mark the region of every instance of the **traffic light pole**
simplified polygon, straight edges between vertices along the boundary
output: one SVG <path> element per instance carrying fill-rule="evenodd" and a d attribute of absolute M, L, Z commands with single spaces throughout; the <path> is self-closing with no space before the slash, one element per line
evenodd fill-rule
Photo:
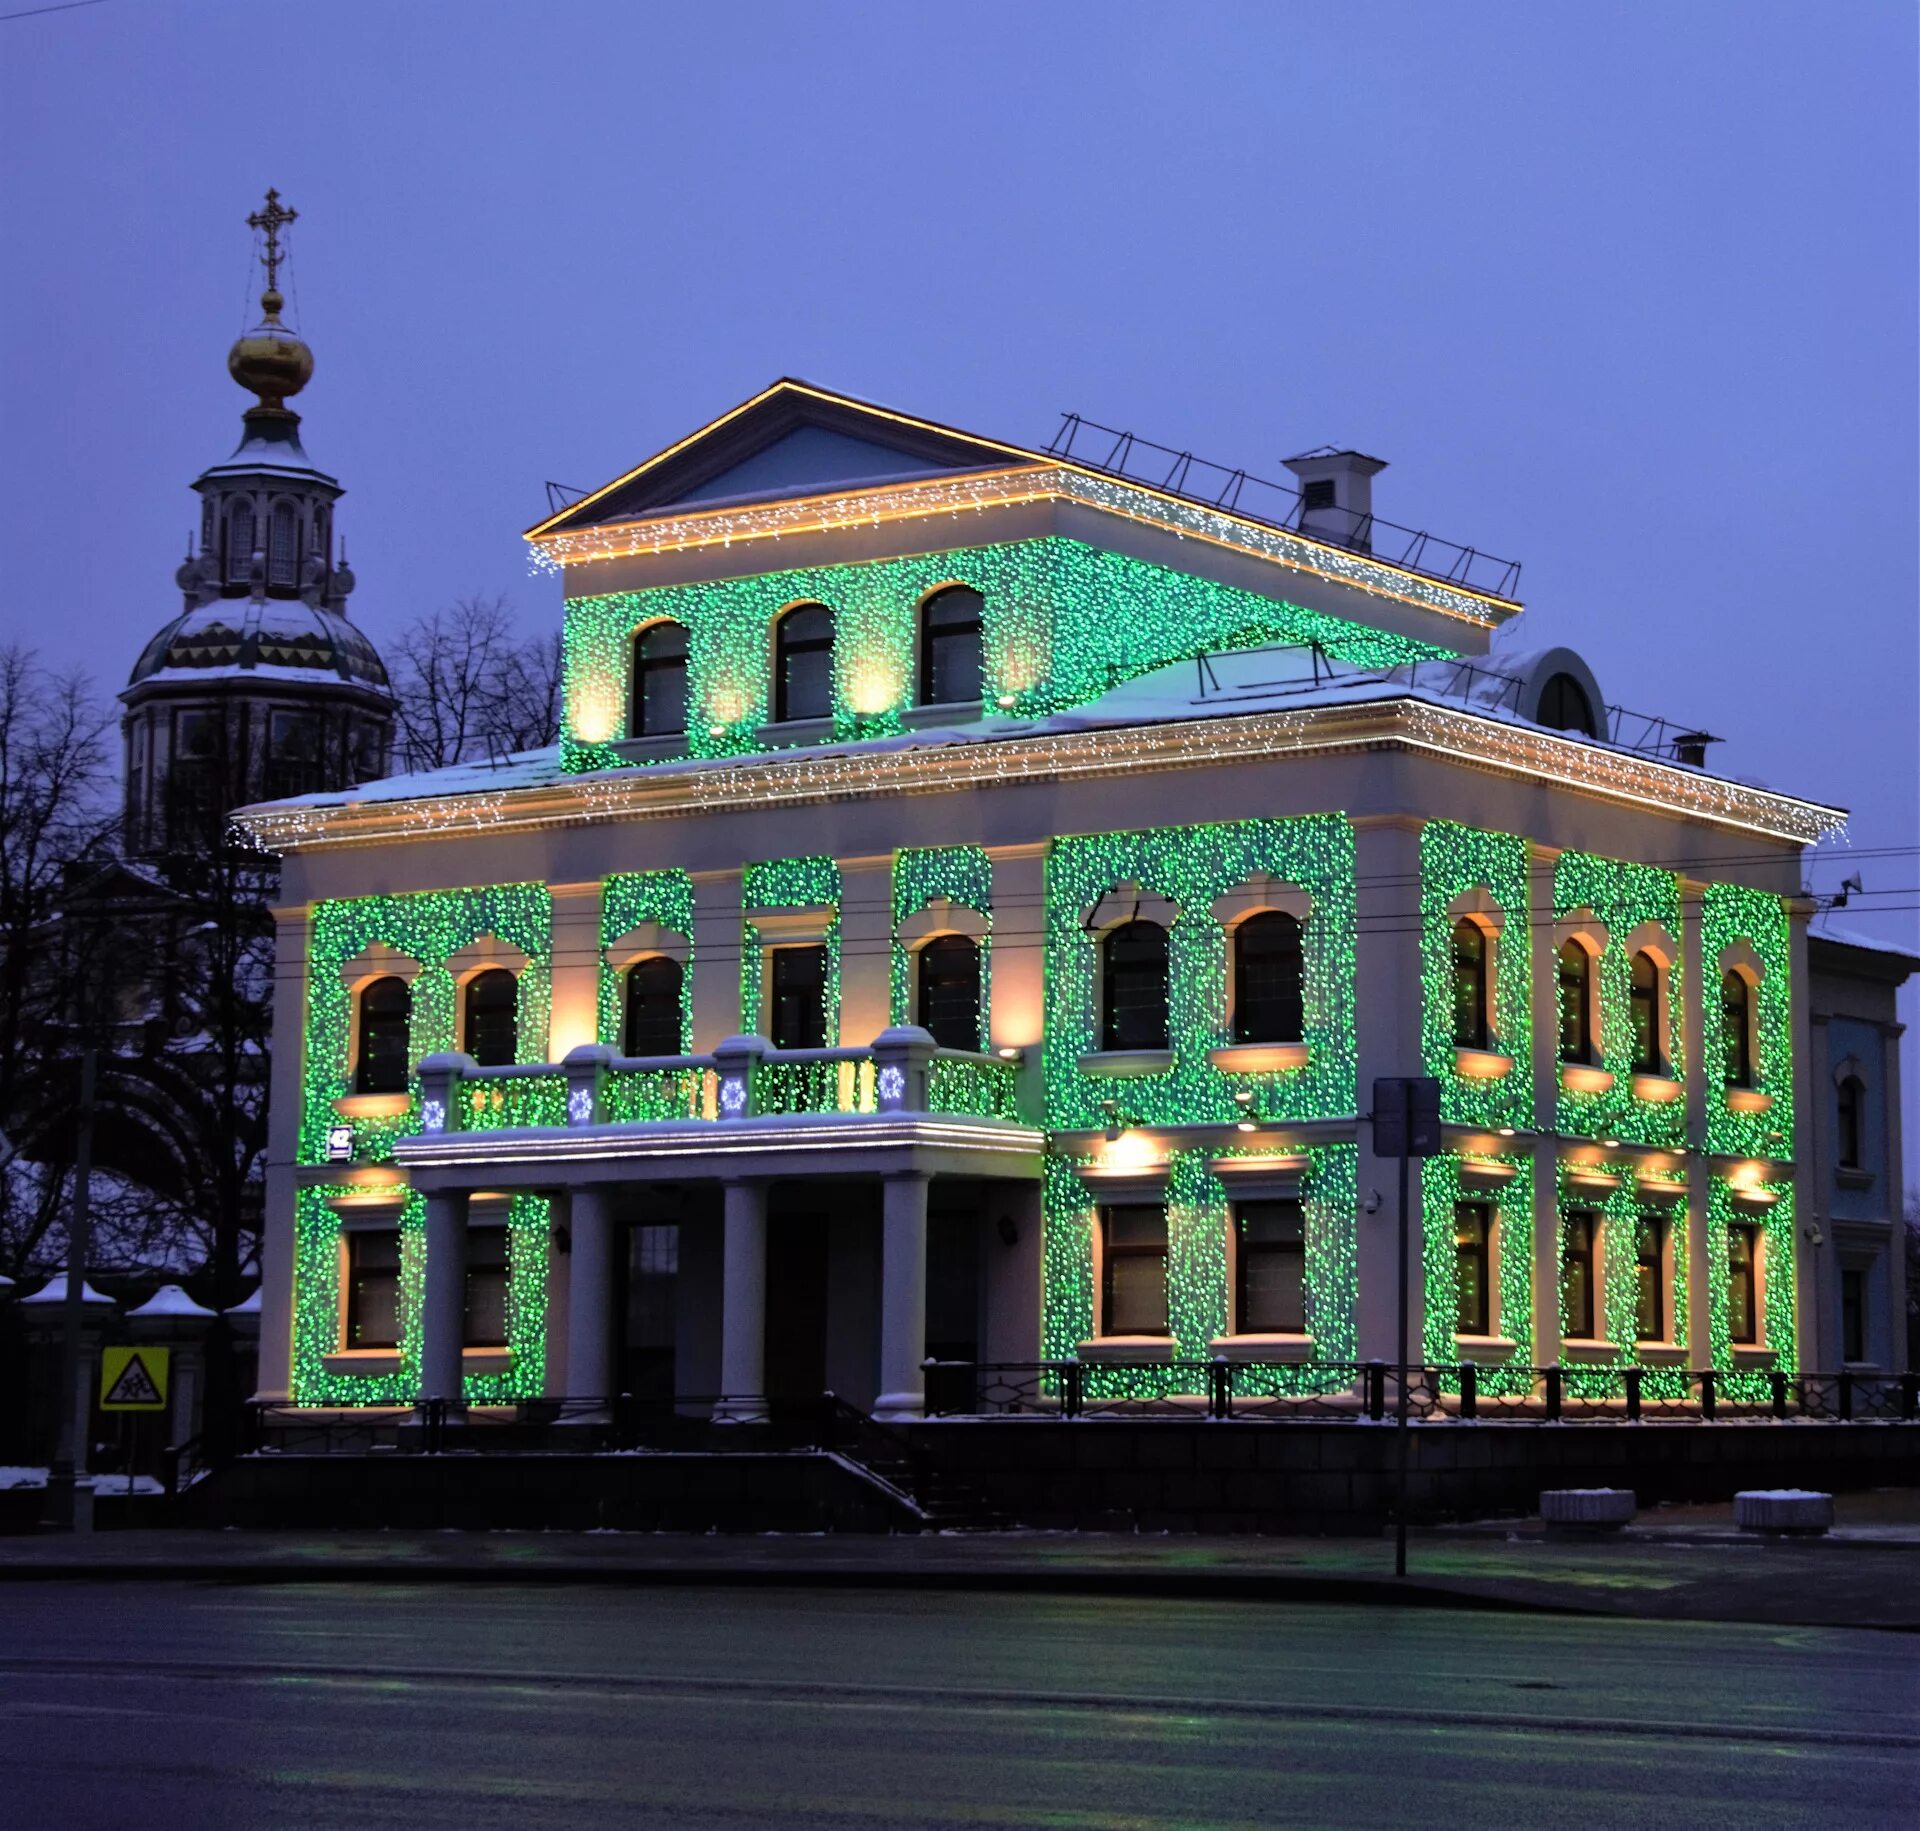
<path fill-rule="evenodd" d="M 1396 1318 L 1399 1370 L 1396 1418 L 1396 1523 L 1395 1576 L 1404 1578 L 1407 1568 L 1407 1498 L 1410 1419 L 1408 1385 L 1410 1356 L 1408 1334 L 1410 1263 L 1409 1210 L 1410 1154 L 1402 1153 L 1398 1161 L 1398 1288 Z"/>

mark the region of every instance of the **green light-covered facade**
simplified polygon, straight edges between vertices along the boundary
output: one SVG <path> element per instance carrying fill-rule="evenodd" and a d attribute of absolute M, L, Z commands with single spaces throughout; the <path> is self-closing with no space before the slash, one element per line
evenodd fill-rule
<path fill-rule="evenodd" d="M 1438 1369 L 1474 1361 L 1481 1394 L 1524 1400 L 1545 1366 L 1601 1399 L 1626 1367 L 1658 1398 L 1710 1366 L 1740 1389 L 1807 1361 L 1795 1227 L 1803 1012 L 1797 843 L 1676 813 L 1688 785 L 1613 755 L 1589 778 L 1556 735 L 1527 769 L 1450 749 L 1437 709 L 1408 687 L 1348 699 L 1208 696 L 1196 657 L 1304 644 L 1353 669 L 1484 651 L 1488 629 L 1448 625 L 1388 578 L 1266 573 L 1228 542 L 1116 524 L 1108 551 L 1087 517 L 1043 531 L 999 509 L 898 526 L 881 516 L 695 551 L 686 532 L 567 567 L 564 731 L 553 767 L 474 802 L 417 792 L 418 844 L 358 843 L 348 808 L 291 849 L 288 936 L 299 995 L 281 1008 L 296 1051 L 269 1282 L 262 1390 L 304 1406 L 410 1405 L 423 1391 L 429 1205 L 455 1189 L 507 1228 L 507 1344 L 466 1365 L 465 1402 L 495 1406 L 567 1392 L 585 1191 L 616 1191 L 620 1227 L 719 1228 L 751 1183 L 772 1220 L 836 1229 L 832 1274 L 892 1238 L 865 1193 L 920 1178 L 978 1235 L 977 1360 L 1083 1360 L 1089 1394 L 1198 1397 L 1215 1355 L 1258 1363 L 1264 1392 L 1329 1396 L 1396 1351 L 1390 1277 L 1395 1166 L 1373 1154 L 1373 1079 L 1420 1072 L 1439 1081 L 1444 1149 L 1412 1174 L 1413 1338 Z M 982 705 L 959 739 L 916 740 L 921 605 L 956 583 L 981 594 Z M 1164 1325 L 1155 1354 L 1114 1366 L 1101 1211 L 1119 1203 L 1164 1215 Z M 1246 1202 L 1298 1204 L 1300 1321 L 1283 1342 L 1239 1344 L 1236 1210 Z M 834 611 L 831 726 L 791 745 L 769 721 L 775 619 L 800 602 Z M 1110 934 L 1143 911 L 1166 929 L 1165 1046 L 1131 1053 L 1101 1046 Z M 1242 1035 L 1239 925 L 1279 911 L 1298 921 L 1297 1034 Z M 633 636 L 661 618 L 687 630 L 685 734 L 644 746 L 628 728 Z M 397 1342 L 359 1360 L 346 1338 L 348 1241 L 368 1225 L 398 1232 Z M 937 1049 L 919 1035 L 921 947 L 949 931 L 978 948 L 978 1023 Z M 357 1094 L 358 996 L 380 975 L 404 977 L 411 993 L 405 1091 Z M 684 990 L 675 1060 L 621 1058 L 627 971 L 655 951 L 678 961 Z M 792 944 L 824 949 L 822 1051 L 777 1050 L 768 1039 L 770 954 Z M 465 981 L 504 964 L 518 984 L 512 1069 L 462 1066 Z M 1471 1202 L 1491 1215 L 1491 1333 L 1463 1337 L 1457 1319 L 1456 1215 Z M 1572 1345 L 1559 1293 L 1569 1209 L 1597 1215 L 1597 1340 Z M 1554 949 L 1571 934 L 1593 950 L 1593 1056 L 1562 1062 Z M 1757 1340 L 1734 1344 L 1728 1328 L 1728 1229 L 1752 1224 L 1763 1247 Z M 1636 949 L 1660 959 L 1662 1072 L 1636 1075 L 1629 974 Z M 1718 985 L 1735 966 L 1753 987 L 1752 1084 L 1727 1086 Z M 1454 934 L 1469 919 L 1485 938 L 1485 1046 L 1462 1047 Z M 1665 1229 L 1660 1338 L 1637 1340 L 1635 1240 Z M 1173 666 L 1151 717 L 1102 719 L 1103 695 Z M 880 1171 L 857 1153 L 899 1133 Z"/>

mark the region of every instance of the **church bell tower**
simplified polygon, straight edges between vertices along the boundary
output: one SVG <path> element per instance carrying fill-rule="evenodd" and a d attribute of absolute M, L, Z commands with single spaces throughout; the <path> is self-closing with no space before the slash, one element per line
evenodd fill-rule
<path fill-rule="evenodd" d="M 201 501 L 198 535 L 175 577 L 185 606 L 146 646 L 122 695 L 126 752 L 125 851 L 136 858 L 199 852 L 221 840 L 228 810 L 249 802 L 344 788 L 386 773 L 394 703 L 379 655 L 346 613 L 355 584 L 334 519 L 343 486 L 309 459 L 300 441 L 300 417 L 287 404 L 310 380 L 315 362 L 309 345 L 281 320 L 287 304 L 279 285 L 287 229 L 298 215 L 271 189 L 247 222 L 259 235 L 266 280 L 259 323 L 234 342 L 227 363 L 234 381 L 254 395 L 237 449 L 192 484 Z"/>

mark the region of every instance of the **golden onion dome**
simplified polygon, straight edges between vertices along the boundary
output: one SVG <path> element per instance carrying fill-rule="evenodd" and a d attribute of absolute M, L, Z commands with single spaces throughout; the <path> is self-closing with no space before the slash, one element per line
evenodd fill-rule
<path fill-rule="evenodd" d="M 313 373 L 314 357 L 308 344 L 281 323 L 279 315 L 285 299 L 271 286 L 262 296 L 263 321 L 234 342 L 228 358 L 229 371 L 236 383 L 258 395 L 262 407 L 280 409 L 286 398 L 301 391 Z"/>

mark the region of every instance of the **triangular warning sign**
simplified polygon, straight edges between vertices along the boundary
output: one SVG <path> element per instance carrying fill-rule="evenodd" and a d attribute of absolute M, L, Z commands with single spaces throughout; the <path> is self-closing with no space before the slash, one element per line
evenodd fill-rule
<path fill-rule="evenodd" d="M 138 1352 L 131 1355 L 105 1395 L 102 1406 L 160 1406 L 164 1401 L 161 1391 Z"/>

